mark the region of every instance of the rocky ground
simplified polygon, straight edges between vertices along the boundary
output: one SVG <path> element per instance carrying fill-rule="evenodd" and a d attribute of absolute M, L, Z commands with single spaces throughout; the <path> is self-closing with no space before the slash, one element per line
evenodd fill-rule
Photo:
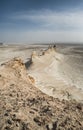
<path fill-rule="evenodd" d="M 75 101 L 75 100 L 66 101 L 66 100 L 59 101 L 59 99 L 55 98 L 54 98 L 43 93 L 37 88 L 34 86 L 34 82 L 35 82 L 33 78 L 29 76 L 28 75 L 26 68 L 24 64 L 21 60 L 22 59 L 15 58 L 17 59 L 13 59 L 13 60 L 3 64 L 0 67 L 0 130 L 83 130 L 83 104 Z"/>

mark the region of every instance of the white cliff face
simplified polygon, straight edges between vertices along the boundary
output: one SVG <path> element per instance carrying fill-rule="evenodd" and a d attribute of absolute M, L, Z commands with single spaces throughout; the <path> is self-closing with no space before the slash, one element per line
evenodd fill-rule
<path fill-rule="evenodd" d="M 29 71 L 30 75 L 34 77 L 36 82 L 35 83 L 36 86 L 40 89 L 47 94 L 51 96 L 60 98 L 61 99 L 73 99 L 71 98 L 83 101 L 83 91 L 81 90 L 83 85 L 82 78 L 83 80 L 83 76 L 81 72 L 80 71 L 80 67 L 78 67 L 79 61 L 77 58 L 78 57 L 73 57 L 73 58 L 69 56 L 62 54 L 58 53 L 54 48 L 50 48 L 46 51 L 45 51 L 44 55 L 39 56 L 35 53 L 36 54 L 32 56 L 32 60 L 33 64 L 32 65 L 30 69 L 29 67 Z M 74 59 L 75 61 L 75 62 L 73 61 Z"/>

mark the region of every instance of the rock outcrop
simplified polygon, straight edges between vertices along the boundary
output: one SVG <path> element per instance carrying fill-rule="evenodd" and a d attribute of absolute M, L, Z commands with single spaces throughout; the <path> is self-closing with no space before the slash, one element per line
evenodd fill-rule
<path fill-rule="evenodd" d="M 6 63 L 0 67 L 0 130 L 45 130 L 83 130 L 83 104 L 75 101 L 68 101 L 56 99 L 43 93 L 31 83 L 31 81 L 34 82 L 32 78 L 28 76 L 24 63 L 19 59 L 16 58 Z M 4 84 L 1 83 L 4 81 Z"/>

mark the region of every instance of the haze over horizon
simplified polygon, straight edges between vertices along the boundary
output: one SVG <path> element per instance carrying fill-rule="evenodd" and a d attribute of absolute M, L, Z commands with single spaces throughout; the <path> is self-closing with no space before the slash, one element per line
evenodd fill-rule
<path fill-rule="evenodd" d="M 25 43 L 46 42 L 74 42 L 82 43 L 83 41 L 83 0 L 44 0 L 17 0 L 19 1 L 13 0 L 0 0 L 0 42 L 11 43 Z"/>

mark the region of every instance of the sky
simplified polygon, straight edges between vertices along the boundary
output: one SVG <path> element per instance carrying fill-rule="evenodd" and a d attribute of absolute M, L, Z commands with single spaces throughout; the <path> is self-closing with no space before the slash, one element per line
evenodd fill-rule
<path fill-rule="evenodd" d="M 83 0 L 0 0 L 0 42 L 9 43 L 46 43 L 50 42 L 75 43 L 83 43 Z"/>

